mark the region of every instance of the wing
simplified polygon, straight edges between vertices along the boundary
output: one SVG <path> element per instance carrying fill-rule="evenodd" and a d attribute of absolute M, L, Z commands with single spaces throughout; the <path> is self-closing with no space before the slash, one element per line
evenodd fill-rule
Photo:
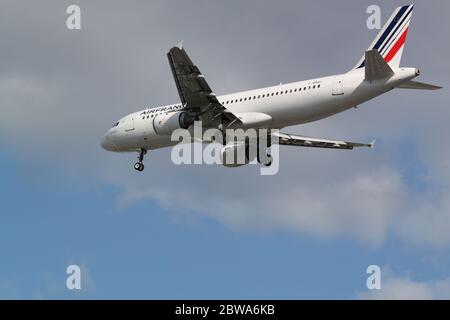
<path fill-rule="evenodd" d="M 368 144 L 343 141 L 326 139 L 318 138 L 305 137 L 301 136 L 282 133 L 279 132 L 272 135 L 279 139 L 278 143 L 281 145 L 288 145 L 306 147 L 324 148 L 337 149 L 351 150 L 357 147 L 367 147 L 374 148 L 375 141 Z"/>
<path fill-rule="evenodd" d="M 196 65 L 194 65 L 181 44 L 169 50 L 167 55 L 172 72 L 181 101 L 184 107 L 183 110 L 194 116 L 198 119 L 203 121 L 204 126 L 215 126 L 222 124 L 230 125 L 232 123 L 240 122 L 240 120 L 230 112 L 220 103 L 208 84 L 205 78 Z"/>

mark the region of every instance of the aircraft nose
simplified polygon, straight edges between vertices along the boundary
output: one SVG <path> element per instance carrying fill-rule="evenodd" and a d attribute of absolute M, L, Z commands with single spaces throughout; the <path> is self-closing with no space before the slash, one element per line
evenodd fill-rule
<path fill-rule="evenodd" d="M 101 141 L 101 145 L 104 150 L 110 151 L 114 151 L 115 149 L 115 148 L 112 142 L 108 132 L 102 137 Z"/>
<path fill-rule="evenodd" d="M 106 133 L 102 138 L 101 141 L 101 147 L 106 150 L 108 150 L 108 137 Z"/>

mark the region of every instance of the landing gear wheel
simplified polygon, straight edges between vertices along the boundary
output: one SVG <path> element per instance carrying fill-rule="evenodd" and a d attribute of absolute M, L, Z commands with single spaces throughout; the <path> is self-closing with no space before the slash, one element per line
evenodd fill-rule
<path fill-rule="evenodd" d="M 143 165 L 144 156 L 147 152 L 147 150 L 145 149 L 141 149 L 141 150 L 138 157 L 138 163 L 137 161 L 134 165 L 134 169 L 141 172 L 144 170 L 144 163 Z"/>
<path fill-rule="evenodd" d="M 273 158 L 269 153 L 268 155 L 267 150 L 271 147 L 272 143 L 271 138 L 271 134 L 269 130 L 269 134 L 265 137 L 259 136 L 258 134 L 257 147 L 258 147 L 257 152 L 257 161 L 258 163 L 267 167 L 271 167 Z M 260 147 L 263 147 L 265 151 L 261 150 Z"/>
<path fill-rule="evenodd" d="M 134 169 L 141 172 L 144 170 L 144 164 L 142 163 L 137 162 L 136 164 L 135 162 Z"/>
<path fill-rule="evenodd" d="M 272 165 L 272 159 L 273 159 L 271 155 L 267 155 L 267 156 L 269 159 L 267 162 L 263 163 L 264 166 L 269 167 Z"/>
<path fill-rule="evenodd" d="M 272 164 L 272 159 L 273 159 L 271 155 L 267 154 L 266 155 L 266 159 L 262 160 L 259 156 L 258 154 L 257 161 L 258 163 L 267 167 L 270 167 Z"/>

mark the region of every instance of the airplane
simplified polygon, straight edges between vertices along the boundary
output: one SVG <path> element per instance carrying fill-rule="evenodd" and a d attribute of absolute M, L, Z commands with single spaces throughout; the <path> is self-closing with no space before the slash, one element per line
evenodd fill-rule
<path fill-rule="evenodd" d="M 420 75 L 419 69 L 399 67 L 414 8 L 414 5 L 406 5 L 397 8 L 353 69 L 342 74 L 218 96 L 213 92 L 197 66 L 193 64 L 185 50 L 182 43 L 170 49 L 167 55 L 180 99 L 179 103 L 153 108 L 149 108 L 127 115 L 115 123 L 102 138 L 101 145 L 105 150 L 116 152 L 138 152 L 138 160 L 134 166 L 135 171 L 144 171 L 143 159 L 147 151 L 172 146 L 178 143 L 171 140 L 171 133 L 178 129 L 190 130 L 196 121 L 201 121 L 203 128 L 214 128 L 223 131 L 228 128 L 242 128 L 267 129 L 270 135 L 276 135 L 278 144 L 295 146 L 351 150 L 357 147 L 373 147 L 373 143 L 359 143 L 337 140 L 307 137 L 299 135 L 281 133 L 277 131 L 286 127 L 308 123 L 326 118 L 349 109 L 390 91 L 395 88 L 429 90 L 441 89 L 441 87 L 419 82 L 412 80 Z M 222 152 L 239 148 L 242 143 L 233 141 L 231 145 L 224 138 Z M 224 164 L 226 167 L 240 166 L 237 164 Z"/>

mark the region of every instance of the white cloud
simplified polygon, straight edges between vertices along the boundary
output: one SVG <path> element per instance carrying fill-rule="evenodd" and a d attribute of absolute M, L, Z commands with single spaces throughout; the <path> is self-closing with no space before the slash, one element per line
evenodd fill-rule
<path fill-rule="evenodd" d="M 419 202 L 415 201 L 412 203 L 417 203 L 417 207 L 411 209 L 411 211 L 406 211 L 402 216 L 399 225 L 399 234 L 405 239 L 409 240 L 418 246 L 425 247 L 429 247 L 430 246 L 438 248 L 447 247 L 450 243 L 450 236 L 449 232 L 450 228 L 450 191 L 447 190 L 447 192 L 435 197 L 430 197 L 423 199 Z"/>
<path fill-rule="evenodd" d="M 372 171 L 362 172 L 343 173 L 325 185 L 317 181 L 315 174 L 308 174 L 299 169 L 296 176 L 298 180 L 286 179 L 286 172 L 271 178 L 255 177 L 252 168 L 238 170 L 217 168 L 200 168 L 206 171 L 199 177 L 199 171 L 186 167 L 178 167 L 176 171 L 185 173 L 184 177 L 174 185 L 171 180 L 166 183 L 164 178 L 152 173 L 147 176 L 149 181 L 153 181 L 152 185 L 140 184 L 136 185 L 133 181 L 125 180 L 127 184 L 127 191 L 121 203 L 149 198 L 155 199 L 163 206 L 181 210 L 188 208 L 219 221 L 234 229 L 255 230 L 280 230 L 287 229 L 297 232 L 305 232 L 321 238 L 341 236 L 350 236 L 376 246 L 383 241 L 385 233 L 396 215 L 404 197 L 400 176 L 396 172 L 386 168 L 376 168 Z M 322 164 L 311 166 L 305 170 L 319 171 Z M 207 180 L 204 175 L 213 175 Z M 242 174 L 246 174 L 246 178 L 242 180 Z M 228 177 L 218 178 L 223 174 Z"/>

